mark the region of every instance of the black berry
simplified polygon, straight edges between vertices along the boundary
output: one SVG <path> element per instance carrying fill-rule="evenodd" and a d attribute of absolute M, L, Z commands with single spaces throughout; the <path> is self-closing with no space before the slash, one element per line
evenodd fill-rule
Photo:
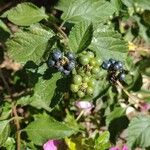
<path fill-rule="evenodd" d="M 111 65 L 112 64 L 108 61 L 104 61 L 102 64 L 102 68 L 106 70 L 108 70 Z"/>
<path fill-rule="evenodd" d="M 56 61 L 57 61 L 63 57 L 61 56 L 63 56 L 61 51 L 59 50 L 55 50 L 52 55 L 53 59 Z"/>

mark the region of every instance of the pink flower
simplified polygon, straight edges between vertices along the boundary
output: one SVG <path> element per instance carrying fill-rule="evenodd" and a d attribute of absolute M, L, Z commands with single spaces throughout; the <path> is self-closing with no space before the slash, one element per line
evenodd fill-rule
<path fill-rule="evenodd" d="M 76 102 L 75 103 L 75 104 L 78 109 L 87 110 L 91 110 L 93 108 L 93 104 L 87 101 L 78 101 Z"/>
<path fill-rule="evenodd" d="M 90 102 L 86 101 L 77 101 L 76 100 L 75 105 L 81 112 L 83 110 L 85 115 L 90 113 L 91 109 L 95 106 Z"/>
<path fill-rule="evenodd" d="M 142 111 L 146 111 L 150 110 L 150 104 L 146 103 L 140 103 L 140 110 Z"/>
<path fill-rule="evenodd" d="M 127 146 L 125 144 L 122 148 L 122 149 L 117 146 L 115 147 L 110 148 L 109 150 L 129 150 Z"/>
<path fill-rule="evenodd" d="M 43 146 L 43 150 L 57 150 L 57 149 L 61 142 L 58 140 L 50 140 L 46 142 Z"/>

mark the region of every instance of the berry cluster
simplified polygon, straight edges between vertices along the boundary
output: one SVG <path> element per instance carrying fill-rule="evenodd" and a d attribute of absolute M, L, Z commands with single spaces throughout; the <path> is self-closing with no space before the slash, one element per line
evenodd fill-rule
<path fill-rule="evenodd" d="M 125 71 L 123 67 L 123 63 L 121 61 L 117 61 L 111 58 L 112 59 L 107 60 L 102 63 L 102 67 L 103 69 L 108 71 L 108 78 L 111 83 L 115 83 L 117 80 L 122 81 L 125 79 Z"/>
<path fill-rule="evenodd" d="M 48 62 L 48 66 L 54 68 L 55 68 L 59 71 L 65 74 L 65 75 L 69 75 L 71 71 L 72 71 L 75 66 L 75 58 L 73 53 L 69 52 L 65 53 L 67 54 L 62 53 L 59 49 L 55 49 L 52 53 L 52 55 L 49 59 Z"/>
<path fill-rule="evenodd" d="M 71 91 L 80 98 L 82 98 L 87 95 L 89 96 L 94 94 L 94 89 L 96 82 L 96 77 L 100 72 L 100 60 L 99 60 L 96 58 L 94 53 L 90 51 L 85 51 L 80 54 L 77 60 L 78 61 L 78 65 L 74 74 L 73 73 L 73 78 L 71 86 Z"/>

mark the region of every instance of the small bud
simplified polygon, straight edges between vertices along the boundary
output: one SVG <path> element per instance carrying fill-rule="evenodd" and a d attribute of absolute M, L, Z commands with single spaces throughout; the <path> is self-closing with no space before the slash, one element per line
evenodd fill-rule
<path fill-rule="evenodd" d="M 126 116 L 130 119 L 134 116 L 135 116 L 136 111 L 135 108 L 134 108 L 130 106 L 126 109 Z"/>
<path fill-rule="evenodd" d="M 90 114 L 91 110 L 94 106 L 93 104 L 87 101 L 77 101 L 76 103 L 75 101 L 75 105 L 80 111 L 84 111 L 84 115 Z"/>

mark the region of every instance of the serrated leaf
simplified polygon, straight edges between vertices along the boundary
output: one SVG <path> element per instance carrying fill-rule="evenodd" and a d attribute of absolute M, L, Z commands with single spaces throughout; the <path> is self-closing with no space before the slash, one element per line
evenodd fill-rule
<path fill-rule="evenodd" d="M 102 149 L 100 150 L 105 150 L 109 148 L 110 146 L 109 140 L 110 136 L 110 133 L 107 131 L 103 132 L 103 133 L 99 135 L 97 139 L 95 139 L 95 149 L 98 150 L 99 150 L 100 147 Z"/>
<path fill-rule="evenodd" d="M 40 77 L 33 90 L 34 90 L 34 94 L 30 96 L 22 97 L 22 98 L 18 100 L 18 104 L 23 105 L 30 105 L 37 108 L 38 109 L 42 109 L 42 108 L 48 111 L 51 111 L 52 108 L 50 108 L 50 104 L 53 97 L 55 93 L 55 90 L 57 86 L 57 81 L 61 78 L 61 74 L 59 73 L 55 73 L 57 74 L 53 74 L 51 78 L 49 80 L 45 80 L 41 77 Z"/>
<path fill-rule="evenodd" d="M 56 8 L 63 11 L 62 19 L 65 21 L 72 22 L 70 23 L 75 23 L 79 22 L 83 20 L 87 20 L 91 22 L 104 22 L 109 19 L 110 15 L 112 15 L 115 11 L 114 7 L 112 6 L 110 2 L 103 0 L 60 0 L 60 1 L 57 7 Z"/>
<path fill-rule="evenodd" d="M 0 121 L 0 146 L 2 146 L 6 141 L 9 135 L 10 131 L 10 129 L 9 120 L 3 120 L 5 121 Z"/>
<path fill-rule="evenodd" d="M 130 148 L 135 149 L 133 148 L 138 147 L 145 148 L 150 146 L 150 139 L 149 141 L 150 133 L 150 116 L 145 116 L 141 115 L 141 116 L 136 117 L 132 119 L 130 123 L 127 131 L 128 131 L 127 143 Z"/>
<path fill-rule="evenodd" d="M 44 53 L 47 48 L 48 44 L 48 42 L 50 39 L 54 34 L 51 30 L 47 30 L 38 25 L 33 25 L 26 31 L 22 31 L 22 30 L 14 34 L 14 36 L 7 41 L 6 44 L 8 51 L 8 55 L 16 61 L 20 63 L 24 64 L 28 61 L 33 61 L 36 63 L 40 63 L 42 57 Z"/>
<path fill-rule="evenodd" d="M 150 1 L 148 0 L 141 0 L 143 1 L 137 0 L 133 0 L 134 2 L 135 4 L 136 2 L 137 7 L 138 7 L 142 8 L 146 10 L 150 10 Z"/>
<path fill-rule="evenodd" d="M 90 44 L 92 39 L 93 33 L 93 25 L 90 23 L 86 21 L 83 21 L 79 23 L 74 26 L 70 33 L 69 38 L 69 42 L 68 44 L 70 49 L 75 52 L 80 52 L 87 48 Z"/>
<path fill-rule="evenodd" d="M 36 23 L 42 20 L 43 19 L 49 18 L 48 17 L 45 13 L 45 9 L 43 8 L 39 8 L 33 4 L 28 2 L 24 2 L 24 3 L 19 4 L 15 7 L 7 11 L 3 14 L 3 17 L 7 17 L 9 21 L 10 21 L 17 25 L 24 26 L 28 26 L 34 23 Z"/>
<path fill-rule="evenodd" d="M 115 107 L 113 111 L 106 116 L 106 124 L 109 125 L 109 123 L 113 120 L 122 116 L 123 114 L 124 116 L 125 110 L 126 109 L 119 107 Z"/>
<path fill-rule="evenodd" d="M 111 58 L 113 58 L 117 60 L 125 61 L 127 54 L 127 43 L 122 39 L 120 34 L 116 32 L 111 29 L 110 29 L 106 26 L 102 26 L 100 25 L 96 30 L 94 33 L 92 42 L 90 48 L 96 51 L 97 55 L 103 60 Z"/>
<path fill-rule="evenodd" d="M 41 116 L 41 117 L 37 119 L 33 122 L 32 122 L 23 130 L 27 132 L 29 139 L 35 143 L 37 145 L 41 145 L 45 142 L 50 139 L 58 139 L 67 137 L 71 135 L 77 131 L 73 129 L 62 123 L 55 120 L 51 117 L 47 116 Z"/>

